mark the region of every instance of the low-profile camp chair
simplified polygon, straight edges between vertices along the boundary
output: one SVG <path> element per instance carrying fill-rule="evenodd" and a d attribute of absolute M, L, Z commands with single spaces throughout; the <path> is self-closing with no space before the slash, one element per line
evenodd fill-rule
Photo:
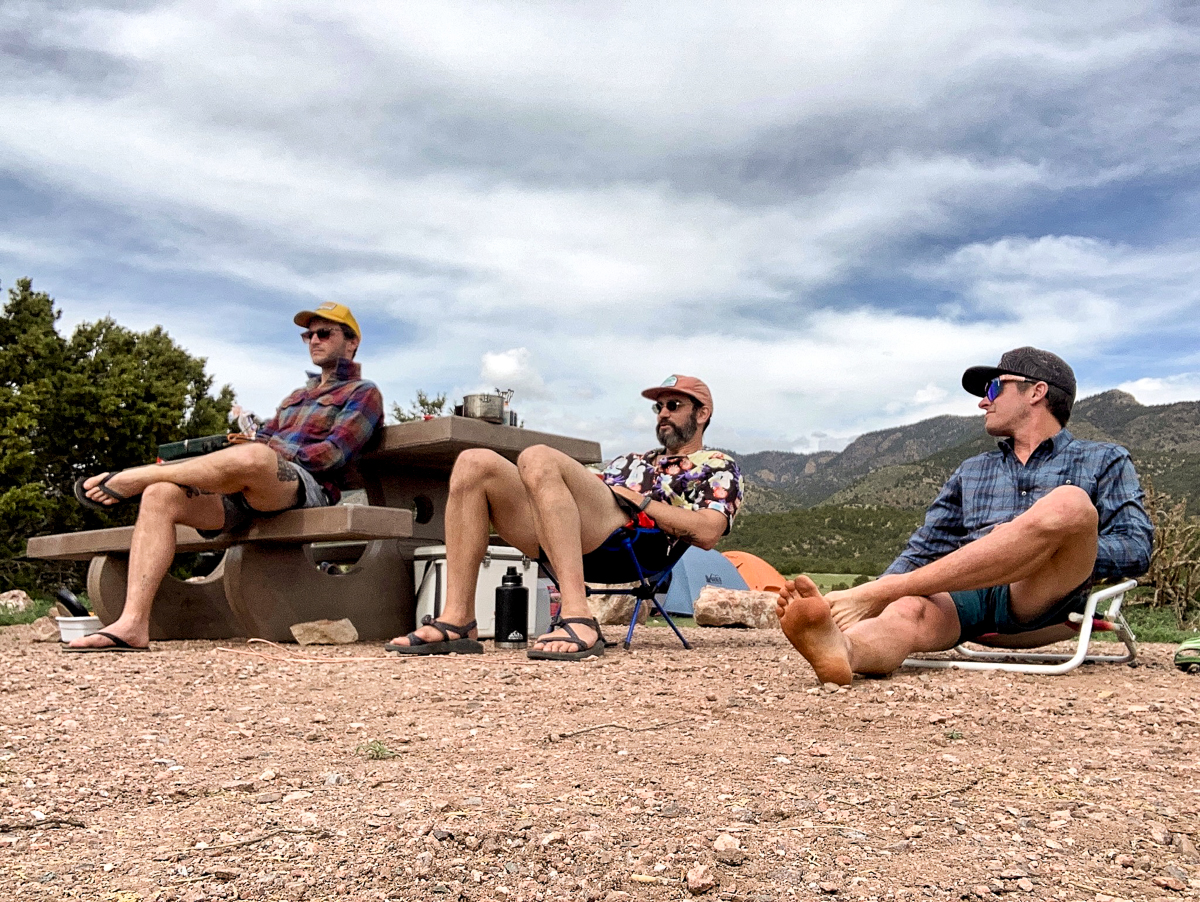
<path fill-rule="evenodd" d="M 909 658 L 904 661 L 904 666 L 934 668 L 951 668 L 975 670 L 998 670 L 1012 672 L 1055 675 L 1069 672 L 1083 663 L 1129 663 L 1136 657 L 1135 637 L 1120 611 L 1126 593 L 1137 585 L 1136 580 L 1128 580 L 1110 587 L 1096 590 L 1089 595 L 1083 612 L 1071 614 L 1067 625 L 1078 629 L 1077 648 L 1073 654 L 1039 653 L 1018 649 L 999 651 L 977 651 L 960 644 L 952 651 L 961 657 L 943 659 Z M 1089 640 L 1093 631 L 1114 631 L 1125 646 L 1126 653 L 1118 655 L 1088 655 Z M 1109 605 L 1102 617 L 1096 614 L 1098 604 L 1108 599 Z M 988 637 L 981 637 L 975 644 L 987 644 Z"/>
<path fill-rule="evenodd" d="M 600 547 L 586 556 L 584 577 L 587 595 L 618 594 L 632 595 L 636 600 L 623 648 L 629 650 L 641 607 L 647 600 L 651 605 L 651 611 L 664 618 L 686 650 L 692 648 L 671 617 L 657 600 L 656 595 L 665 584 L 672 570 L 690 545 L 683 541 L 674 541 L 668 551 L 663 548 L 671 539 L 660 531 L 646 528 L 634 522 L 612 533 Z M 659 569 L 647 572 L 639 561 L 634 547 L 657 546 L 646 558 L 666 561 Z M 548 577 L 558 586 L 558 581 L 543 550 L 538 562 Z"/>

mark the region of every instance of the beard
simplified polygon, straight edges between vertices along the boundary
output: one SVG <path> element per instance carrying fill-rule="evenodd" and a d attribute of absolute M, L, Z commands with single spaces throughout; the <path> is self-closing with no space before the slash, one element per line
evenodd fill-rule
<path fill-rule="evenodd" d="M 694 409 L 688 421 L 679 426 L 669 421 L 663 422 L 657 427 L 656 436 L 666 449 L 677 448 L 685 445 L 692 440 L 699 428 L 697 413 Z"/>

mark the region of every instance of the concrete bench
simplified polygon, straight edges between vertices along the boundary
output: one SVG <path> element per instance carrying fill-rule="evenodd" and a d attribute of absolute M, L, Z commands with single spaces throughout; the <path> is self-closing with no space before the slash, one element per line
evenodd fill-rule
<path fill-rule="evenodd" d="M 176 527 L 177 550 L 182 553 L 227 550 L 219 566 L 208 576 L 187 581 L 166 577 L 156 597 L 150 627 L 152 639 L 221 639 L 242 636 L 292 642 L 291 624 L 319 619 L 351 619 L 363 640 L 387 639 L 413 629 L 412 548 L 424 541 L 413 538 L 413 514 L 407 509 L 346 505 L 323 508 L 295 510 L 255 522 L 248 530 L 206 541 L 191 527 Z M 128 558 L 133 526 L 30 538 L 26 555 L 46 560 L 90 560 L 87 590 L 96 613 L 106 625 L 116 620 L 123 608 L 128 574 Z M 362 554 L 344 572 L 328 573 L 318 567 L 323 560 L 352 560 L 357 549 L 344 544 L 357 542 Z M 322 549 L 320 543 L 337 543 Z"/>

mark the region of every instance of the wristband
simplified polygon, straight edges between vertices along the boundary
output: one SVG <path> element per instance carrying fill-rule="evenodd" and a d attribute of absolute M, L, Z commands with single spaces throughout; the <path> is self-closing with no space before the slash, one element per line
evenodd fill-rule
<path fill-rule="evenodd" d="M 649 505 L 653 499 L 649 495 L 643 496 L 643 499 L 637 509 L 639 513 L 645 512 Z"/>

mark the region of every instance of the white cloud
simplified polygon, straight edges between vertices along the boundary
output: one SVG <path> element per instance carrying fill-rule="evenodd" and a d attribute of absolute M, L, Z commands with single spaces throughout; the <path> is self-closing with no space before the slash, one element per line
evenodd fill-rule
<path fill-rule="evenodd" d="M 1148 405 L 1168 404 L 1180 401 L 1192 401 L 1200 399 L 1200 372 L 1187 372 L 1163 378 L 1146 377 L 1122 383 L 1116 387 L 1131 394 L 1142 403 Z"/>

